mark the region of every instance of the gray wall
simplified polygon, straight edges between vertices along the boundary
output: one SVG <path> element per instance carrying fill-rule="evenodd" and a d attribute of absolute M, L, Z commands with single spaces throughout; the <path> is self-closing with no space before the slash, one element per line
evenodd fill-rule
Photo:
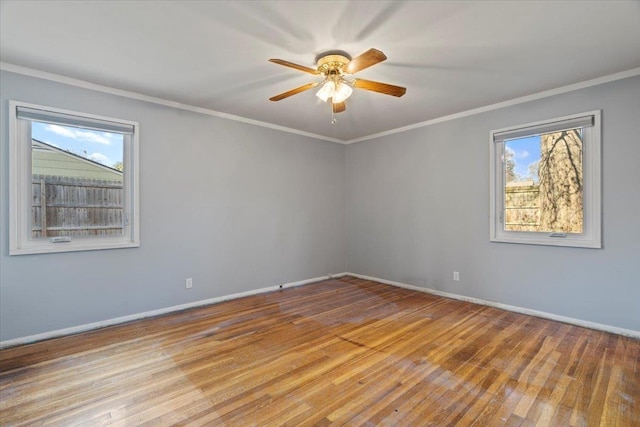
<path fill-rule="evenodd" d="M 337 144 L 10 73 L 2 71 L 0 113 L 0 341 L 16 338 L 166 307 L 344 271 L 348 271 L 640 331 L 640 76 L 343 147 Z M 8 257 L 8 120 L 7 101 L 11 99 L 135 120 L 141 123 L 141 248 Z M 489 243 L 489 130 L 595 109 L 603 109 L 603 211 L 604 249 L 598 250 Z M 184 278 L 194 277 L 194 289 L 184 289 Z M 461 272 L 461 282 L 452 281 L 453 270 Z"/>
<path fill-rule="evenodd" d="M 640 76 L 589 88 L 351 145 L 347 149 L 347 189 L 348 271 L 405 283 L 634 330 L 640 329 Z M 604 249 L 585 249 L 494 243 L 489 243 L 489 130 L 597 109 L 603 111 L 603 231 Z M 458 283 L 452 280 L 452 271 L 459 271 L 461 279 Z"/>
<path fill-rule="evenodd" d="M 341 272 L 345 271 L 345 146 L 224 119 L 198 114 L 2 71 L 0 75 L 1 98 L 0 191 L 0 340 L 6 340 L 220 296 Z M 138 121 L 141 127 L 140 150 L 141 248 L 8 257 L 8 103 L 10 99 Z M 193 277 L 193 289 L 184 289 L 185 277 Z"/>

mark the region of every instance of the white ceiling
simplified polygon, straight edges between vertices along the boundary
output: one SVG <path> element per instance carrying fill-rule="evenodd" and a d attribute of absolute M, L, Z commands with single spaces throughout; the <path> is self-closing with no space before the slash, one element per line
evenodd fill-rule
<path fill-rule="evenodd" d="M 344 141 L 348 141 L 496 103 L 640 67 L 640 1 L 253 1 L 0 1 L 0 60 L 4 63 L 71 77 L 76 79 L 255 120 Z M 358 77 L 408 87 L 406 96 L 399 98 L 356 89 L 336 124 L 331 125 L 330 106 L 319 101 L 312 90 L 273 103 L 267 98 L 320 78 L 266 61 L 270 58 L 279 58 L 314 68 L 314 59 L 321 51 L 341 49 L 355 56 L 371 48 L 382 50 L 389 60 L 358 73 Z"/>

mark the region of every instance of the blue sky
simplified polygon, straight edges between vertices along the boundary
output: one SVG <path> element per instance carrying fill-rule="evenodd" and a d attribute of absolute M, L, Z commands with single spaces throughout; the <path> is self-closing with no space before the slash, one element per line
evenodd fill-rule
<path fill-rule="evenodd" d="M 513 159 L 515 163 L 515 172 L 522 177 L 529 177 L 529 165 L 539 160 L 541 155 L 540 148 L 540 136 L 532 136 L 528 137 L 505 141 L 505 150 L 511 150 L 514 154 Z M 537 177 L 534 177 L 537 181 Z"/>
<path fill-rule="evenodd" d="M 32 138 L 44 142 L 75 154 L 92 160 L 110 167 L 123 160 L 123 135 L 74 127 L 57 125 L 32 121 Z"/>

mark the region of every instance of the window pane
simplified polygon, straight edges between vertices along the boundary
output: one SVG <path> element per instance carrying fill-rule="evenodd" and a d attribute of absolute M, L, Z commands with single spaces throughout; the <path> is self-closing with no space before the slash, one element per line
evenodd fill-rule
<path fill-rule="evenodd" d="M 78 236 L 123 235 L 124 230 L 123 223 L 124 196 L 123 191 L 123 163 L 124 135 L 69 126 L 65 126 L 31 121 L 32 139 L 32 183 L 31 236 L 34 239 L 62 236 L 76 237 Z"/>
<path fill-rule="evenodd" d="M 583 233 L 583 159 L 582 128 L 577 128 L 564 131 L 508 140 L 504 142 L 504 207 L 505 211 L 504 230 L 509 231 L 529 231 L 555 233 Z"/>

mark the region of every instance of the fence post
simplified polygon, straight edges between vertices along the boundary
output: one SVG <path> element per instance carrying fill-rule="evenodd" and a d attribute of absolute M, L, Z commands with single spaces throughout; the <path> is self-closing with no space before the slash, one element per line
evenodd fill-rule
<path fill-rule="evenodd" d="M 41 224 L 41 237 L 47 237 L 47 217 L 46 208 L 47 210 L 46 201 L 46 187 L 45 178 L 41 176 L 40 181 L 40 192 L 41 210 L 40 214 Z"/>

